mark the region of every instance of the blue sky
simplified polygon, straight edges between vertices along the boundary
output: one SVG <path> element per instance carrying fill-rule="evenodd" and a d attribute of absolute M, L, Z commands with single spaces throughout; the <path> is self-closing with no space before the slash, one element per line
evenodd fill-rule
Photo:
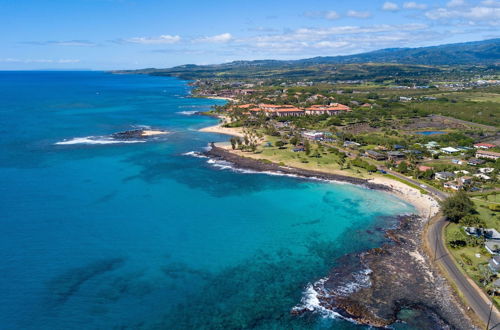
<path fill-rule="evenodd" d="M 350 54 L 390 47 L 415 47 L 500 37 L 500 0 L 468 0 L 424 1 L 332 0 L 328 1 L 310 0 L 255 0 L 251 1 L 227 0 L 163 0 L 0 0 L 0 43 L 0 70 L 51 69 L 85 68 L 90 69 L 125 69 L 151 67 L 168 67 L 187 63 L 208 64 L 239 60 L 266 59 L 295 59 L 319 56 Z"/>

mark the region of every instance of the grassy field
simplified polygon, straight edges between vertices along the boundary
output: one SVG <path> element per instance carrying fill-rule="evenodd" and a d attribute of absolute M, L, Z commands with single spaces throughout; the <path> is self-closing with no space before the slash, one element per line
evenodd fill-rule
<path fill-rule="evenodd" d="M 336 154 L 329 152 L 327 146 L 319 150 L 315 143 L 311 143 L 311 152 L 309 156 L 304 152 L 293 152 L 294 146 L 287 144 L 285 148 L 281 149 L 275 146 L 275 143 L 278 139 L 274 137 L 266 136 L 266 142 L 259 146 L 255 152 L 240 152 L 243 156 L 257 159 L 261 159 L 288 166 L 317 171 L 321 171 L 343 175 L 360 177 L 361 178 L 369 178 L 373 176 L 364 169 L 352 166 L 349 168 L 342 168 L 339 162 L 339 158 Z M 317 150 L 320 157 L 313 157 Z M 266 146 L 267 142 L 272 143 L 271 147 Z"/>

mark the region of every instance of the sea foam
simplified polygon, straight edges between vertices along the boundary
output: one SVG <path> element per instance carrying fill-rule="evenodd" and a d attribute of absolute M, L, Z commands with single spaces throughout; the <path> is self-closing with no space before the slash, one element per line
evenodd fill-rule
<path fill-rule="evenodd" d="M 88 136 L 90 137 L 86 137 L 72 138 L 74 139 L 60 141 L 55 143 L 55 145 L 66 145 L 87 144 L 96 145 L 113 144 L 128 143 L 126 144 L 135 143 L 143 143 L 147 141 L 141 140 L 116 140 L 109 137 L 100 137 Z"/>

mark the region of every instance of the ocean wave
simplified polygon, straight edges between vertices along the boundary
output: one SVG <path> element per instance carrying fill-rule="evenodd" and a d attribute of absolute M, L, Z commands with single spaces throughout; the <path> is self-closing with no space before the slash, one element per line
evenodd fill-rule
<path fill-rule="evenodd" d="M 188 152 L 181 154 L 184 156 L 188 156 L 198 158 L 208 158 L 208 157 L 199 152 L 195 151 L 192 151 Z"/>
<path fill-rule="evenodd" d="M 338 295 L 343 296 L 347 296 L 353 293 L 358 291 L 363 288 L 367 288 L 371 286 L 370 274 L 372 273 L 372 270 L 367 268 L 356 272 L 352 273 L 353 280 L 343 283 L 334 289 L 332 290 Z"/>
<path fill-rule="evenodd" d="M 216 168 L 224 170 L 230 170 L 238 173 L 249 174 L 263 174 L 273 176 L 279 176 L 288 177 L 307 180 L 314 181 L 318 181 L 327 183 L 344 184 L 350 184 L 347 182 L 333 180 L 329 180 L 311 176 L 312 177 L 295 174 L 276 171 L 262 171 L 249 169 L 245 169 L 237 167 L 234 163 L 228 161 L 222 160 L 211 159 L 206 162 Z"/>
<path fill-rule="evenodd" d="M 126 144 L 137 143 L 143 143 L 147 141 L 143 140 L 116 140 L 112 138 L 108 137 L 98 137 L 91 136 L 87 137 L 72 138 L 74 139 L 60 141 L 55 143 L 55 145 L 64 145 L 87 144 L 98 145 L 111 144 L 118 144 L 122 143 Z"/>
<path fill-rule="evenodd" d="M 313 284 L 309 283 L 303 293 L 300 304 L 292 308 L 292 312 L 296 311 L 298 312 L 307 311 L 317 313 L 326 318 L 344 318 L 343 316 L 336 312 L 326 308 L 321 305 L 320 298 L 325 298 L 330 297 L 326 289 L 325 291 L 324 284 L 328 278 L 322 278 Z"/>
<path fill-rule="evenodd" d="M 187 116 L 191 116 L 195 115 L 199 113 L 199 111 L 178 111 L 180 112 L 176 112 L 176 114 L 186 115 Z"/>

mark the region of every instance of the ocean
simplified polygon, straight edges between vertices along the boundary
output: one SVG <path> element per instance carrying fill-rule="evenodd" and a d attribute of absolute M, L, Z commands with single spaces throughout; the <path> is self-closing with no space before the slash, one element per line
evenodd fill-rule
<path fill-rule="evenodd" d="M 174 78 L 139 75 L 114 75 L 103 72 L 0 72 L 0 205 L 2 226 L 0 232 L 0 329 L 7 329 L 293 329 L 356 329 L 362 327 L 340 318 L 318 313 L 297 317 L 290 314 L 291 309 L 302 302 L 306 303 L 308 285 L 326 276 L 342 256 L 377 246 L 384 240 L 382 228 L 395 225 L 395 215 L 415 212 L 413 207 L 391 195 L 348 184 L 339 184 L 241 171 L 199 156 L 211 141 L 226 141 L 228 136 L 198 132 L 200 128 L 216 124 L 217 119 L 193 114 L 225 101 L 191 98 L 188 82 Z M 167 135 L 144 142 L 117 143 L 109 138 L 110 134 L 139 127 L 168 130 Z"/>

